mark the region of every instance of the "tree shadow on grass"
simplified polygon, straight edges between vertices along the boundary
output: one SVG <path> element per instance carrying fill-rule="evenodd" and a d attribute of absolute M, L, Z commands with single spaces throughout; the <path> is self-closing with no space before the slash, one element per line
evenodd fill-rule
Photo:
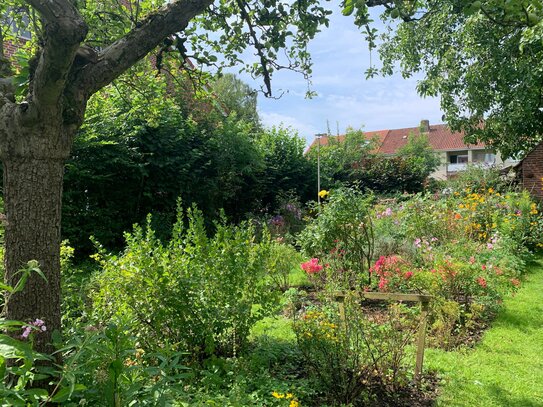
<path fill-rule="evenodd" d="M 497 320 L 494 322 L 493 327 L 496 328 L 515 329 L 524 333 L 528 333 L 534 330 L 541 329 L 542 325 L 543 305 L 537 305 L 528 313 L 519 313 L 515 310 L 507 309 L 502 310 Z"/>
<path fill-rule="evenodd" d="M 528 260 L 526 264 L 526 268 L 524 274 L 527 275 L 532 275 L 537 274 L 542 272 L 543 268 L 543 251 L 538 251 Z"/>
<path fill-rule="evenodd" d="M 510 392 L 495 384 L 489 386 L 489 393 L 497 404 L 502 406 L 513 407 L 543 407 L 543 401 L 539 400 L 530 399 L 525 397 L 516 397 L 510 394 Z"/>

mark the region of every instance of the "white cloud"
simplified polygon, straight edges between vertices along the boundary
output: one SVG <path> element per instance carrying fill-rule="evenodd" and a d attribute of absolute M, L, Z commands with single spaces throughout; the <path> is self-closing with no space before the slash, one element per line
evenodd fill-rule
<path fill-rule="evenodd" d="M 416 92 L 417 77 L 405 79 L 398 75 L 387 77 L 377 77 L 366 81 L 364 72 L 370 65 L 370 55 L 363 36 L 352 23 L 352 18 L 345 18 L 339 12 L 338 1 L 334 1 L 335 14 L 331 18 L 330 28 L 324 28 L 310 45 L 314 63 L 313 70 L 313 85 L 311 89 L 319 95 L 312 99 L 306 99 L 307 83 L 300 74 L 287 71 L 276 72 L 272 81 L 275 95 L 280 95 L 279 89 L 288 90 L 279 100 L 259 98 L 259 109 L 263 123 L 267 125 L 278 125 L 282 123 L 297 130 L 301 136 L 311 141 L 316 133 L 326 132 L 328 120 L 332 133 L 336 133 L 336 122 L 339 122 L 339 130 L 342 134 L 348 126 L 370 130 L 375 130 L 408 127 L 416 127 L 421 119 L 429 119 L 431 123 L 440 123 L 442 114 L 438 100 L 433 98 L 421 99 Z M 247 77 L 243 77 L 256 89 L 262 84 Z M 372 56 L 374 64 L 379 64 L 375 50 Z"/>
<path fill-rule="evenodd" d="M 260 116 L 263 124 L 267 127 L 278 126 L 287 127 L 291 127 L 292 129 L 297 131 L 299 136 L 304 138 L 308 141 L 311 141 L 314 135 L 319 132 L 313 125 L 308 122 L 301 120 L 296 117 L 277 113 L 273 112 L 260 112 Z"/>

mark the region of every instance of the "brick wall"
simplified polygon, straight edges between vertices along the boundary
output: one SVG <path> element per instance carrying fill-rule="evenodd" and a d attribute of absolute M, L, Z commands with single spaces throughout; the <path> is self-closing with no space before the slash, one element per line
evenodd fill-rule
<path fill-rule="evenodd" d="M 530 192 L 535 197 L 543 201 L 543 184 L 542 180 L 543 176 L 543 141 L 522 160 L 522 179 L 524 188 Z"/>
<path fill-rule="evenodd" d="M 17 48 L 12 42 L 8 41 L 7 40 L 4 44 L 4 49 L 5 57 L 10 58 L 16 52 Z"/>

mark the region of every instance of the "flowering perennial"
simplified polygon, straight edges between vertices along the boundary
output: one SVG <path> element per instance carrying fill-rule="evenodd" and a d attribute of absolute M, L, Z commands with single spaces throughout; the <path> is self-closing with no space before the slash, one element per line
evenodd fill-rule
<path fill-rule="evenodd" d="M 323 266 L 318 264 L 319 260 L 318 258 L 313 258 L 307 262 L 301 263 L 301 267 L 306 273 L 311 274 L 317 273 L 323 270 Z"/>
<path fill-rule="evenodd" d="M 23 332 L 20 336 L 24 339 L 28 338 L 30 334 L 33 330 L 37 328 L 40 332 L 45 332 L 47 329 L 44 321 L 40 319 L 36 319 L 35 321 L 30 323 L 29 325 L 23 326 Z"/>

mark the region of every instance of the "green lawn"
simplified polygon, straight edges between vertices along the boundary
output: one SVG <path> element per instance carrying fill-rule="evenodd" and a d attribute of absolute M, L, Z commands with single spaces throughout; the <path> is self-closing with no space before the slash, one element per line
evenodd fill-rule
<path fill-rule="evenodd" d="M 424 368 L 438 371 L 442 379 L 440 396 L 437 406 L 483 406 L 528 407 L 543 406 L 543 256 L 538 261 L 531 264 L 530 271 L 523 286 L 515 296 L 506 299 L 503 310 L 475 349 L 469 349 L 462 352 L 446 352 L 428 349 Z"/>

